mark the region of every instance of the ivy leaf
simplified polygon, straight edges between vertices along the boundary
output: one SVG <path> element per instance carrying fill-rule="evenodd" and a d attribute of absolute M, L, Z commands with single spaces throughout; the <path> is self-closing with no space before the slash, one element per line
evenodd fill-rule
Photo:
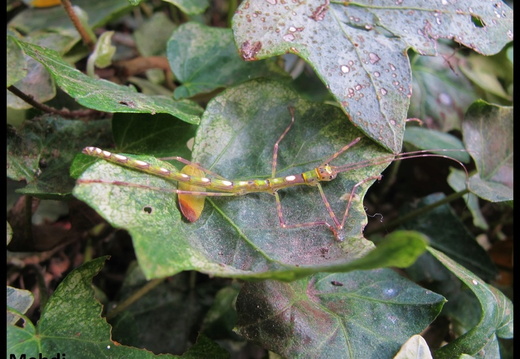
<path fill-rule="evenodd" d="M 445 204 L 437 207 L 427 213 L 406 222 L 402 227 L 408 230 L 413 230 L 424 234 L 429 238 L 431 247 L 441 250 L 455 259 L 462 265 L 476 273 L 482 278 L 486 280 L 491 280 L 496 277 L 497 271 L 495 266 L 484 249 L 478 243 L 470 232 L 465 227 L 457 215 L 456 216 L 451 207 Z M 414 210 L 437 202 L 446 197 L 443 194 L 435 193 L 424 198 L 418 203 L 414 205 Z M 439 231 L 437 226 L 432 226 L 432 223 L 443 225 L 443 231 Z"/>
<path fill-rule="evenodd" d="M 451 3 L 443 0 L 434 2 L 421 0 L 409 1 L 386 1 L 330 2 L 326 0 L 312 0 L 288 3 L 276 0 L 256 1 L 243 1 L 233 19 L 233 29 L 236 43 L 244 60 L 261 59 L 290 52 L 299 55 L 310 64 L 354 123 L 368 136 L 395 153 L 400 152 L 404 130 L 404 123 L 410 100 L 412 83 L 410 66 L 406 50 L 412 48 L 422 55 L 435 55 L 438 38 L 452 39 L 480 53 L 489 55 L 497 52 L 513 38 L 512 21 L 512 9 L 502 2 L 493 3 L 477 0 Z"/>
<path fill-rule="evenodd" d="M 11 128 L 7 136 L 7 176 L 14 180 L 27 182 L 27 186 L 17 192 L 38 196 L 40 198 L 61 199 L 65 196 L 70 194 L 74 183 L 68 174 L 70 165 L 75 155 L 85 146 L 96 144 L 100 146 L 109 143 L 107 134 L 110 124 L 108 120 L 104 120 L 87 123 L 83 121 L 73 121 L 56 116 L 46 115 L 35 121 L 27 121 L 19 128 Z"/>
<path fill-rule="evenodd" d="M 20 289 L 9 286 L 7 286 L 7 307 L 14 309 L 21 314 L 25 314 L 28 309 L 30 308 L 34 301 L 34 297 L 32 293 L 28 290 Z M 19 319 L 19 317 L 8 310 L 7 313 L 7 323 L 14 325 Z"/>
<path fill-rule="evenodd" d="M 229 198 L 207 197 L 204 211 L 198 221 L 189 224 L 179 213 L 173 191 L 177 189 L 177 183 L 104 161 L 97 162 L 82 174 L 73 194 L 94 208 L 115 227 L 127 229 L 132 236 L 138 260 L 147 278 L 167 276 L 181 271 L 193 269 L 216 276 L 291 280 L 319 271 L 343 271 L 401 264 L 413 261 L 424 249 L 424 241 L 420 238 L 403 237 L 396 247 L 381 248 L 379 252 L 355 261 L 373 249 L 373 244 L 364 239 L 362 232 L 367 221 L 362 201 L 365 192 L 371 182 L 363 182 L 381 173 L 392 158 L 369 140 L 363 139 L 332 162 L 336 165 L 353 164 L 351 170 L 340 173 L 336 179 L 323 185 L 329 204 L 338 217 L 342 218 L 349 196 L 352 204 L 341 232 L 345 239 L 340 243 L 325 225 L 291 228 L 280 228 L 275 198 L 270 193 L 257 193 Z M 192 159 L 206 169 L 234 181 L 271 177 L 273 145 L 290 123 L 289 104 L 295 108 L 295 123 L 279 145 L 276 176 L 285 176 L 310 170 L 361 134 L 344 120 L 344 114 L 337 107 L 305 101 L 287 86 L 274 81 L 256 80 L 226 90 L 209 103 L 195 139 Z M 316 188 L 300 186 L 280 191 L 283 214 L 288 224 L 325 221 L 332 223 L 325 206 Z M 176 171 L 172 165 L 149 156 L 139 156 L 136 158 Z M 351 196 L 354 185 L 362 183 Z"/>
<path fill-rule="evenodd" d="M 185 98 L 214 90 L 220 87 L 226 87 L 260 77 L 267 77 L 273 74 L 280 76 L 288 76 L 276 65 L 272 59 L 256 63 L 245 63 L 237 53 L 232 34 L 231 29 L 214 28 L 191 22 L 179 26 L 173 33 L 167 44 L 167 55 L 173 72 L 182 85 L 176 88 L 174 92 L 175 98 Z"/>
<path fill-rule="evenodd" d="M 513 108 L 490 104 L 478 99 L 468 110 L 464 119 L 463 126 L 464 141 L 467 149 L 476 162 L 478 173 L 470 178 L 470 190 L 480 197 L 493 202 L 508 201 L 513 199 Z"/>
<path fill-rule="evenodd" d="M 103 307 L 94 297 L 94 291 L 92 287 L 92 278 L 101 270 L 106 257 L 101 257 L 86 263 L 69 274 L 58 287 L 51 297 L 43 310 L 37 326 L 24 317 L 26 327 L 22 328 L 12 325 L 7 325 L 7 353 L 12 356 L 21 357 L 52 357 L 59 353 L 63 357 L 73 357 L 75 353 L 81 353 L 82 358 L 128 358 L 132 359 L 163 358 L 223 357 L 222 349 L 217 345 L 206 338 L 202 338 L 201 343 L 196 344 L 181 357 L 167 354 L 156 355 L 148 350 L 122 345 L 111 339 L 111 327 L 101 316 Z"/>
<path fill-rule="evenodd" d="M 477 357 L 482 357 L 481 354 L 486 352 L 486 357 L 499 357 L 498 337 L 505 338 L 513 338 L 513 304 L 505 295 L 495 288 L 487 284 L 468 270 L 457 263 L 444 254 L 430 247 L 429 252 L 464 283 L 473 293 L 477 298 L 481 308 L 482 313 L 477 324 L 466 333 L 447 345 L 435 351 L 435 358 L 453 358 L 465 354 Z"/>
<path fill-rule="evenodd" d="M 209 5 L 208 0 L 162 0 L 172 4 L 178 7 L 185 13 L 189 15 L 194 15 L 203 13 Z"/>
<path fill-rule="evenodd" d="M 340 358 L 349 358 L 392 357 L 410 336 L 423 330 L 439 313 L 445 301 L 443 297 L 427 290 L 405 279 L 389 269 L 367 271 L 358 271 L 347 273 L 318 274 L 304 279 L 289 283 L 270 281 L 246 283 L 239 293 L 236 304 L 238 316 L 236 330 L 239 334 L 284 357 Z"/>
<path fill-rule="evenodd" d="M 63 60 L 56 51 L 18 40 L 16 40 L 24 52 L 42 64 L 50 73 L 60 88 L 72 97 L 79 103 L 86 107 L 105 112 L 140 113 L 166 113 L 193 124 L 198 123 L 201 109 L 196 103 L 186 100 L 175 101 L 165 96 L 148 96 L 137 92 L 131 88 L 100 79 L 91 78 L 72 67 Z"/>
<path fill-rule="evenodd" d="M 106 31 L 101 35 L 96 43 L 95 49 L 88 59 L 87 64 L 87 75 L 95 77 L 95 70 L 94 65 L 100 68 L 108 67 L 112 63 L 112 59 L 116 51 L 116 47 L 111 44 L 112 37 L 115 31 Z"/>

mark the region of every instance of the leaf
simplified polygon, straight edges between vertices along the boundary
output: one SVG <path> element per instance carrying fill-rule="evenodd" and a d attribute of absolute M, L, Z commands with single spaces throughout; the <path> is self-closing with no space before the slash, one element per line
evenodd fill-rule
<path fill-rule="evenodd" d="M 467 193 L 463 198 L 473 217 L 473 223 L 475 226 L 484 230 L 488 230 L 489 226 L 487 222 L 480 209 L 480 205 L 478 201 L 478 197 L 472 193 Z M 468 180 L 467 176 L 463 171 L 459 170 L 455 170 L 452 168 L 448 177 L 448 182 L 451 187 L 456 191 L 461 191 L 466 190 Z"/>
<path fill-rule="evenodd" d="M 273 278 L 291 280 L 321 270 L 337 271 L 358 269 L 361 264 L 349 263 L 354 259 L 360 257 L 374 247 L 361 235 L 367 218 L 361 200 L 369 184 L 357 188 L 344 230 L 345 242 L 337 241 L 330 230 L 323 226 L 284 229 L 279 226 L 275 199 L 269 194 L 259 193 L 230 198 L 208 197 L 201 217 L 196 223 L 186 223 L 179 212 L 172 191 L 176 189 L 176 184 L 151 175 L 100 161 L 85 171 L 74 191 L 74 195 L 94 208 L 115 227 L 127 229 L 131 233 L 139 263 L 148 278 L 171 275 L 180 271 L 193 269 L 216 276 L 251 278 Z M 287 105 L 296 107 L 296 122 L 280 144 L 277 177 L 310 170 L 361 133 L 344 121 L 343 112 L 332 106 L 310 103 L 299 98 L 297 94 L 284 85 L 271 81 L 252 81 L 226 90 L 209 103 L 197 133 L 192 160 L 201 164 L 206 169 L 232 180 L 269 177 L 274 143 L 291 122 Z M 317 190 L 310 187 L 298 187 L 280 191 L 283 213 L 288 224 L 319 221 L 331 221 Z M 340 197 L 352 191 L 353 185 L 379 173 L 387 164 L 367 165 L 342 173 L 335 181 L 324 184 L 323 188 L 335 213 L 341 217 L 345 210 L 347 200 Z M 335 164 L 377 160 L 385 152 L 368 141 L 363 140 L 334 161 Z M 421 238 L 403 242 L 403 248 L 425 248 Z M 168 164 L 140 155 L 139 159 L 163 166 Z M 381 266 L 381 261 L 374 259 L 371 268 Z M 385 261 L 391 259 L 389 250 L 383 257 Z M 129 187 L 130 182 L 140 187 Z"/>
<path fill-rule="evenodd" d="M 402 226 L 404 229 L 417 231 L 424 234 L 429 238 L 431 247 L 438 249 L 457 260 L 457 262 L 476 273 L 485 280 L 491 280 L 496 277 L 497 271 L 495 266 L 484 249 L 480 246 L 472 234 L 466 229 L 461 221 L 447 204 L 435 208 L 427 213 L 407 222 Z M 436 193 L 423 198 L 419 203 L 415 204 L 413 209 L 419 209 L 425 206 L 439 201 L 446 197 L 442 194 Z M 410 206 L 402 211 L 405 213 L 411 210 Z M 438 226 L 442 226 L 442 231 L 440 231 Z"/>
<path fill-rule="evenodd" d="M 176 26 L 168 17 L 164 12 L 156 12 L 148 19 L 144 20 L 142 24 L 134 31 L 133 36 L 135 39 L 137 49 L 142 56 L 153 56 L 164 55 L 166 52 L 166 44 Z"/>
<path fill-rule="evenodd" d="M 156 358 L 160 357 L 149 351 L 119 344 L 111 339 L 111 326 L 101 317 L 102 305 L 94 299 L 94 292 L 92 286 L 92 277 L 100 271 L 107 257 L 101 257 L 86 263 L 69 274 L 58 287 L 49 300 L 40 317 L 37 326 L 27 320 L 24 328 L 8 325 L 7 330 L 8 355 L 35 357 L 42 356 L 51 357 L 59 353 L 63 357 L 72 357 L 74 353 L 81 353 L 82 358 Z M 193 358 L 193 353 L 199 353 L 203 356 L 211 357 L 215 355 L 222 358 L 222 350 L 215 344 L 204 338 L 186 353 L 186 358 Z M 176 356 L 161 353 L 160 358 L 176 358 Z"/>
<path fill-rule="evenodd" d="M 397 354 L 392 359 L 432 359 L 432 356 L 429 347 L 427 343 L 423 337 L 419 335 L 413 335 L 401 348 Z"/>
<path fill-rule="evenodd" d="M 411 94 L 411 72 L 406 50 L 410 47 L 424 55 L 436 55 L 437 38 L 450 38 L 483 54 L 494 54 L 513 38 L 512 21 L 512 9 L 502 2 L 493 3 L 476 0 L 464 2 L 464 4 L 439 1 L 433 6 L 430 1 L 417 0 L 412 2 L 392 1 L 382 1 L 334 3 L 324 0 L 311 0 L 300 2 L 285 2 L 274 0 L 270 1 L 243 1 L 233 18 L 233 29 L 236 42 L 245 60 L 261 59 L 290 52 L 299 55 L 310 64 L 335 97 L 349 117 L 363 132 L 395 153 L 400 152 L 404 129 L 404 124 Z M 476 26 L 472 20 L 479 20 L 481 27 Z"/>
<path fill-rule="evenodd" d="M 24 315 L 34 302 L 34 298 L 31 292 L 27 290 L 20 289 L 9 286 L 7 286 L 7 309 L 8 307 L 7 316 L 7 324 L 14 325 L 20 318 L 9 311 L 9 307 Z"/>
<path fill-rule="evenodd" d="M 470 54 L 465 62 L 461 67 L 461 71 L 475 84 L 493 96 L 497 96 L 497 100 L 505 100 L 505 104 L 511 104 L 512 100 L 512 93 L 507 93 L 508 85 L 513 84 L 513 63 L 507 57 L 505 51 L 491 57 L 483 57 L 476 54 Z"/>
<path fill-rule="evenodd" d="M 7 176 L 13 180 L 26 181 L 28 185 L 23 189 L 18 190 L 18 192 L 34 195 L 43 198 L 51 198 L 58 199 L 63 196 L 70 195 L 74 183 L 68 175 L 69 167 L 73 158 L 82 147 L 95 144 L 100 146 L 108 143 L 107 134 L 109 120 L 104 120 L 87 123 L 80 120 L 74 121 L 51 115 L 41 117 L 34 121 L 26 121 L 21 128 L 8 130 L 7 141 Z"/>
<path fill-rule="evenodd" d="M 418 286 L 388 269 L 369 271 L 358 271 L 347 273 L 320 274 L 290 283 L 282 283 L 275 281 L 267 281 L 246 283 L 241 290 L 236 303 L 238 318 L 236 330 L 239 334 L 284 357 L 327 358 L 365 358 L 376 357 L 387 358 L 392 357 L 403 343 L 413 334 L 420 332 L 438 315 L 445 301 L 443 297 Z"/>
<path fill-rule="evenodd" d="M 513 334 L 513 304 L 505 295 L 495 288 L 491 287 L 465 268 L 461 266 L 444 254 L 430 247 L 429 252 L 461 280 L 477 297 L 481 307 L 482 313 L 478 324 L 462 336 L 444 346 L 435 352 L 435 358 L 453 358 L 463 354 L 471 355 L 477 358 L 491 357 L 499 355 L 497 337 L 506 338 L 512 338 Z"/>
<path fill-rule="evenodd" d="M 185 13 L 189 15 L 194 15 L 203 13 L 207 8 L 209 4 L 208 0 L 162 0 L 172 4 L 178 7 Z"/>
<path fill-rule="evenodd" d="M 112 38 L 114 31 L 106 31 L 101 35 L 96 43 L 95 51 L 89 56 L 88 63 L 92 63 L 92 69 L 91 76 L 95 75 L 93 65 L 94 65 L 100 68 L 104 68 L 110 66 L 112 63 L 112 59 L 116 51 L 116 47 L 111 44 Z"/>
<path fill-rule="evenodd" d="M 445 44 L 439 42 L 438 47 L 439 55 L 434 57 L 414 55 L 411 60 L 413 73 L 412 94 L 408 116 L 419 118 L 425 122 L 429 128 L 436 128 L 445 132 L 461 128 L 461 121 L 465 112 L 472 102 L 479 98 L 472 84 L 461 71 L 460 67 L 464 66 L 466 59 L 462 51 L 458 52 Z"/>
<path fill-rule="evenodd" d="M 112 126 L 112 130 L 116 147 L 120 152 L 135 153 L 144 153 L 158 157 L 176 156 L 187 157 L 191 155 L 191 148 L 189 148 L 188 142 L 193 140 L 197 126 L 185 122 L 165 114 L 159 114 L 152 116 L 145 114 L 118 114 L 113 115 Z"/>
<path fill-rule="evenodd" d="M 220 357 L 227 353 L 215 343 L 200 334 L 196 343 L 193 347 L 193 330 L 199 328 L 201 316 L 205 314 L 210 304 L 208 300 L 213 294 L 215 283 L 210 281 L 198 284 L 195 292 L 188 287 L 189 280 L 193 273 L 186 273 L 155 283 L 147 282 L 135 261 L 126 273 L 122 285 L 117 294 L 117 299 L 120 306 L 131 301 L 131 305 L 114 317 L 111 311 L 108 312 L 109 322 L 112 326 L 112 338 L 121 344 L 144 348 L 155 353 L 167 353 L 178 354 L 185 353 L 183 357 L 194 356 L 197 351 L 203 349 L 203 342 L 213 351 L 206 350 L 206 354 L 200 353 L 198 358 L 209 358 Z M 155 286 L 149 290 L 151 284 Z M 165 330 L 156 330 L 161 327 Z M 229 358 L 229 354 L 223 356 Z"/>
<path fill-rule="evenodd" d="M 27 64 L 23 53 L 18 44 L 14 41 L 12 37 L 7 37 L 7 62 L 6 67 L 7 79 L 6 86 L 8 87 L 12 85 L 23 78 L 27 75 Z"/>
<path fill-rule="evenodd" d="M 404 141 L 410 143 L 422 150 L 432 150 L 431 152 L 444 156 L 452 157 L 462 162 L 467 163 L 470 161 L 470 157 L 464 149 L 462 142 L 456 137 L 447 133 L 425 128 L 415 126 L 413 127 L 408 127 L 405 132 Z M 456 151 L 435 151 L 435 149 L 441 149 L 448 150 L 453 149 Z"/>
<path fill-rule="evenodd" d="M 238 55 L 234 44 L 231 30 L 222 28 L 214 28 L 191 22 L 179 26 L 173 33 L 167 44 L 167 54 L 173 74 L 183 84 L 175 89 L 174 94 L 176 99 L 191 97 L 200 93 L 206 93 L 221 87 L 225 87 L 259 77 L 266 77 L 270 75 L 284 75 L 283 71 L 271 60 L 254 63 L 245 63 Z"/>
<path fill-rule="evenodd" d="M 19 44 L 25 53 L 41 63 L 51 74 L 60 88 L 82 105 L 99 111 L 131 113 L 147 113 L 151 114 L 166 113 L 193 124 L 198 123 L 201 109 L 196 103 L 185 100 L 175 101 L 165 96 L 148 96 L 137 92 L 129 87 L 121 86 L 114 83 L 99 79 L 92 79 L 64 62 L 57 52 L 17 40 Z"/>
<path fill-rule="evenodd" d="M 479 173 L 470 178 L 470 190 L 481 198 L 494 202 L 509 201 L 513 199 L 513 108 L 489 104 L 479 99 L 468 110 L 464 119 L 463 126 L 464 141 L 467 149 L 475 161 Z"/>

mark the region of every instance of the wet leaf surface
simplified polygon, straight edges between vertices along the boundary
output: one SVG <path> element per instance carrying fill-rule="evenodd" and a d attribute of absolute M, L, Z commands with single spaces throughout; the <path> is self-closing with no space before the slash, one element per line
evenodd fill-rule
<path fill-rule="evenodd" d="M 509 41 L 513 40 L 512 19 L 512 9 L 502 2 L 489 3 L 473 0 L 463 4 L 437 0 L 433 7 L 430 1 L 418 0 L 411 2 L 389 1 L 334 3 L 324 0 L 304 1 L 292 4 L 274 0 L 270 1 L 243 1 L 234 18 L 233 28 L 236 41 L 244 60 L 255 60 L 290 52 L 299 55 L 310 64 L 353 122 L 370 137 L 394 152 L 400 152 L 407 110 L 410 102 L 412 83 L 410 65 L 405 49 L 411 48 L 423 55 L 436 55 L 438 38 L 452 39 L 478 52 L 489 55 L 496 53 Z"/>

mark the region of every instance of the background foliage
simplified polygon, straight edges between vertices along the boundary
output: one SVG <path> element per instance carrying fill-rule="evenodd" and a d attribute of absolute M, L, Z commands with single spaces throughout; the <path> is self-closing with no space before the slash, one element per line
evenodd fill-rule
<path fill-rule="evenodd" d="M 65 354 L 82 358 L 179 356 L 192 358 L 221 357 L 432 357 L 512 357 L 512 291 L 513 85 L 512 4 L 476 0 L 453 3 L 442 0 L 331 2 L 325 0 L 285 1 L 73 1 L 7 2 L 7 173 L 8 183 L 7 254 L 8 353 L 28 356 Z M 274 197 L 263 193 L 234 197 L 207 197 L 200 219 L 192 224 L 184 219 L 175 202 L 175 182 L 80 154 L 84 146 L 97 146 L 176 170 L 183 166 L 171 156 L 185 157 L 232 181 L 272 177 L 273 145 L 290 123 L 289 105 L 295 109 L 295 123 L 279 144 L 276 177 L 309 171 L 359 136 L 360 142 L 331 162 L 347 168 L 323 188 L 332 209 L 341 221 L 347 202 L 351 203 L 339 240 L 324 226 L 280 228 Z M 316 188 L 292 187 L 280 191 L 283 214 L 289 224 L 331 220 Z M 436 148 L 439 158 L 420 152 L 419 157 L 391 163 L 397 153 Z M 418 117 L 423 126 L 405 120 Z"/>

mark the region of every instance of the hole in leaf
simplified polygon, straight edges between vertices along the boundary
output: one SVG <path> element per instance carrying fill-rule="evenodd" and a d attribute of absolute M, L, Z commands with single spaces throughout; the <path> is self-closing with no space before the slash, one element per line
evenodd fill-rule
<path fill-rule="evenodd" d="M 473 22 L 475 26 L 481 28 L 486 26 L 485 24 L 480 17 L 473 15 L 471 15 L 472 22 Z"/>
<path fill-rule="evenodd" d="M 144 212 L 150 214 L 151 214 L 153 210 L 151 206 L 145 206 L 143 209 Z"/>

